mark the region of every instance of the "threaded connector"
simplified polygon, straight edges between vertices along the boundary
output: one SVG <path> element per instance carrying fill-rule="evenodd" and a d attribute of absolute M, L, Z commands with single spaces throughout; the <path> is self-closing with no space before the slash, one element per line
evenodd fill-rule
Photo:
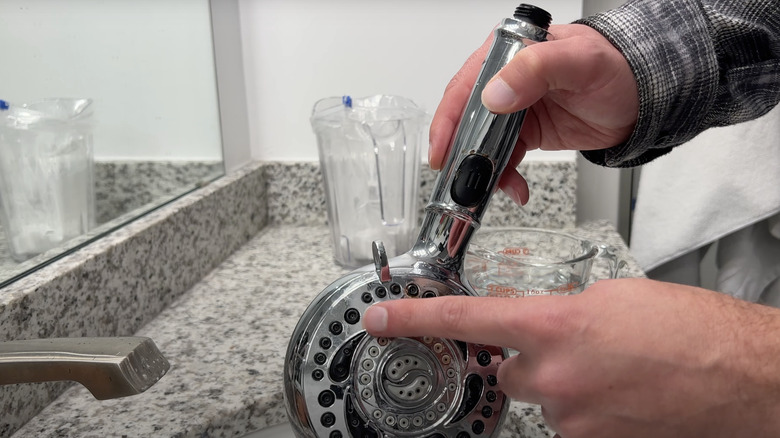
<path fill-rule="evenodd" d="M 514 13 L 514 18 L 521 20 L 527 21 L 543 29 L 547 30 L 552 20 L 551 14 L 546 11 L 545 10 L 535 6 L 527 4 L 520 4 L 516 9 Z"/>

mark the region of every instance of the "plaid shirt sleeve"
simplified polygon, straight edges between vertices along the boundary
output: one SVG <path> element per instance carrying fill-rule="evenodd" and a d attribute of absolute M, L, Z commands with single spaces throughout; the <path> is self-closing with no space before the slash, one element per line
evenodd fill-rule
<path fill-rule="evenodd" d="M 639 116 L 634 132 L 626 143 L 603 150 L 582 152 L 592 162 L 612 167 L 629 167 L 643 164 L 670 151 L 674 147 L 686 142 L 708 128 L 738 123 L 759 117 L 773 108 L 780 99 L 780 0 L 633 0 L 616 9 L 578 20 L 603 34 L 627 59 L 637 80 L 639 95 Z"/>

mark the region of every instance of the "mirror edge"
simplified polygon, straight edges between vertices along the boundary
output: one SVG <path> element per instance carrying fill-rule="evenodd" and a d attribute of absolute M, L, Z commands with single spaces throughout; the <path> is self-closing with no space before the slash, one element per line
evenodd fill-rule
<path fill-rule="evenodd" d="M 250 137 L 245 76 L 239 0 L 208 0 L 210 4 L 215 72 L 217 81 L 217 90 L 224 165 L 226 174 L 251 161 Z"/>

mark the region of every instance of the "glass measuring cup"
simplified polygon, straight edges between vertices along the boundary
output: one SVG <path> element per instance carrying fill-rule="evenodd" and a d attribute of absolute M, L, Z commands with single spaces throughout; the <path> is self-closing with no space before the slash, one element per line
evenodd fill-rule
<path fill-rule="evenodd" d="M 464 268 L 466 279 L 480 296 L 521 297 L 544 295 L 568 295 L 582 292 L 590 282 L 591 271 L 595 261 L 606 262 L 610 278 L 617 278 L 626 264 L 617 254 L 615 248 L 558 231 L 530 228 L 494 228 L 481 230 L 475 236 L 467 253 Z"/>

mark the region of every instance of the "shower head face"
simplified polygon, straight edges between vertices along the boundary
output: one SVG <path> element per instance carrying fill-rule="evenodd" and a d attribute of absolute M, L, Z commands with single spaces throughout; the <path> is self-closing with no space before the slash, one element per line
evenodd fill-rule
<path fill-rule="evenodd" d="M 367 334 L 359 322 L 365 311 L 373 303 L 397 299 L 424 299 L 437 296 L 472 294 L 458 282 L 423 269 L 423 262 L 411 267 L 390 269 L 389 281 L 381 281 L 377 274 L 369 271 L 353 273 L 328 287 L 305 313 L 294 333 L 285 364 L 285 392 L 291 421 L 298 437 L 445 437 L 460 438 L 468 435 L 497 436 L 509 402 L 497 386 L 497 368 L 506 357 L 506 350 L 498 347 L 476 345 L 454 340 L 430 337 L 410 338 L 376 338 Z"/>

